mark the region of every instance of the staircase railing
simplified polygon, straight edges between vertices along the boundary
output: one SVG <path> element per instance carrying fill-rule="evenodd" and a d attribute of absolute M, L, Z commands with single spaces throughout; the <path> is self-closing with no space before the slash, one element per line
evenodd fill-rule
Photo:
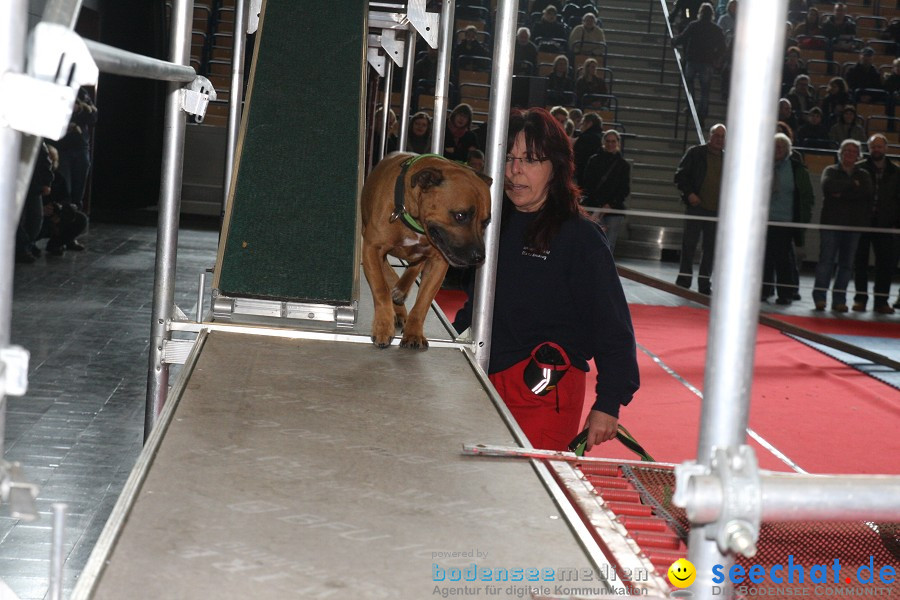
<path fill-rule="evenodd" d="M 681 86 L 677 88 L 676 109 L 673 133 L 673 138 L 678 138 L 681 120 L 683 112 L 681 108 L 682 91 L 684 96 L 690 116 L 697 134 L 698 143 L 705 143 L 705 138 L 691 93 L 688 88 L 684 72 L 684 67 L 680 52 L 673 43 L 675 37 L 672 30 L 668 8 L 666 0 L 651 0 L 651 8 L 656 1 L 661 7 L 665 29 L 664 35 L 666 39 L 662 45 L 662 53 L 660 71 L 660 83 L 663 83 L 666 69 L 666 56 L 669 45 L 671 44 L 681 83 Z M 687 142 L 689 125 L 686 114 L 683 135 L 683 151 L 687 146 Z"/>

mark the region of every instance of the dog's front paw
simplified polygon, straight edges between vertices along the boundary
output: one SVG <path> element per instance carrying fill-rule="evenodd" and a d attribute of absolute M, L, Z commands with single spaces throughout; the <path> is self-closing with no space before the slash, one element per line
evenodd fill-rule
<path fill-rule="evenodd" d="M 389 320 L 386 325 L 380 321 L 373 324 L 371 339 L 376 346 L 380 348 L 386 348 L 390 346 L 394 335 L 393 320 Z"/>
<path fill-rule="evenodd" d="M 404 334 L 399 345 L 404 348 L 419 349 L 427 350 L 429 345 L 426 337 L 422 334 L 404 333 Z"/>

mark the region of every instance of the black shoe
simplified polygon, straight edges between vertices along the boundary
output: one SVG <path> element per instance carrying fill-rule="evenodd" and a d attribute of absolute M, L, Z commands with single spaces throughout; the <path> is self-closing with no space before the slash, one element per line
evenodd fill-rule
<path fill-rule="evenodd" d="M 58 246 L 54 245 L 52 246 L 48 244 L 45 249 L 46 253 L 50 256 L 59 257 L 63 256 L 65 251 L 64 246 L 60 245 Z"/>
<path fill-rule="evenodd" d="M 691 285 L 691 281 L 689 280 L 685 280 L 680 278 L 675 281 L 677 286 L 687 289 L 690 289 Z M 898 303 L 900 303 L 900 300 L 898 300 Z"/>
<path fill-rule="evenodd" d="M 28 252 L 36 259 L 41 257 L 42 253 L 41 249 L 36 246 L 37 245 L 33 245 L 29 248 Z"/>
<path fill-rule="evenodd" d="M 27 252 L 23 252 L 21 253 L 17 253 L 15 257 L 15 262 L 19 264 L 31 264 L 35 263 L 37 259 L 31 254 Z"/>
<path fill-rule="evenodd" d="M 787 306 L 792 304 L 793 300 L 790 298 L 784 298 L 780 297 L 776 299 L 776 304 L 778 305 Z"/>
<path fill-rule="evenodd" d="M 711 289 L 703 289 L 699 290 L 699 293 L 706 296 L 711 296 Z"/>
<path fill-rule="evenodd" d="M 798 293 L 800 292 L 794 292 L 792 296 L 792 300 L 797 301 L 798 301 L 802 299 L 800 294 Z"/>
<path fill-rule="evenodd" d="M 78 252 L 86 250 L 86 247 L 77 240 L 72 241 L 65 244 L 65 249 Z"/>

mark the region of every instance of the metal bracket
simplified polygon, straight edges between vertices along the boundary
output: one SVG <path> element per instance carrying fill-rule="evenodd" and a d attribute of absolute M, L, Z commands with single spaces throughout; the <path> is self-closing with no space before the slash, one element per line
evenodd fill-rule
<path fill-rule="evenodd" d="M 174 339 L 163 339 L 162 362 L 168 364 L 184 364 L 187 358 L 194 346 L 196 340 Z"/>
<path fill-rule="evenodd" d="M 437 48 L 439 32 L 440 14 L 426 12 L 426 0 L 409 0 L 407 11 L 407 15 L 410 23 L 423 39 L 428 43 L 431 48 Z"/>
<path fill-rule="evenodd" d="M 259 24 L 260 15 L 262 8 L 262 0 L 250 0 L 249 9 L 249 15 L 247 27 L 247 33 L 251 34 L 257 31 Z"/>
<path fill-rule="evenodd" d="M 10 517 L 29 521 L 34 520 L 39 516 L 34 502 L 39 490 L 38 486 L 25 481 L 21 468 L 21 464 L 17 462 L 10 463 L 6 461 L 0 461 L 0 498 L 4 502 L 8 502 L 10 506 Z"/>
<path fill-rule="evenodd" d="M 405 41 L 397 38 L 397 31 L 393 29 L 386 29 L 382 31 L 381 40 L 381 46 L 385 51 L 386 55 L 390 57 L 397 66 L 401 68 L 404 66 L 405 46 Z"/>
<path fill-rule="evenodd" d="M 380 39 L 381 36 L 370 34 L 368 36 L 367 61 L 372 68 L 378 73 L 379 77 L 384 77 L 385 73 L 385 57 L 381 48 Z"/>
<path fill-rule="evenodd" d="M 212 305 L 213 318 L 232 319 L 240 315 L 292 320 L 334 323 L 337 328 L 351 328 L 355 325 L 358 309 L 356 301 L 351 306 L 290 302 L 268 300 L 252 298 L 233 298 L 214 294 Z"/>
<path fill-rule="evenodd" d="M 82 38 L 63 25 L 43 22 L 37 24 L 29 36 L 27 74 L 5 72 L 0 79 L 0 124 L 24 133 L 56 140 L 64 136 L 68 128 L 79 87 L 97 85 L 99 70 Z"/>
<path fill-rule="evenodd" d="M 23 396 L 27 392 L 28 382 L 28 367 L 30 355 L 25 348 L 18 346 L 9 346 L 0 349 L 0 395 Z"/>
<path fill-rule="evenodd" d="M 191 83 L 188 87 L 181 89 L 182 98 L 181 99 L 182 109 L 186 112 L 195 116 L 195 121 L 199 123 L 203 121 L 209 101 L 217 98 L 216 91 L 211 82 L 205 77 L 198 75 Z"/>
<path fill-rule="evenodd" d="M 714 538 L 722 552 L 730 551 L 749 557 L 756 555 L 761 519 L 761 483 L 755 454 L 750 446 L 741 445 L 737 449 L 714 447 L 710 467 L 699 465 L 694 461 L 689 461 L 675 468 L 676 480 L 676 492 L 673 498 L 674 504 L 685 509 L 691 522 L 698 524 L 714 524 L 715 527 L 707 528 L 710 539 Z"/>

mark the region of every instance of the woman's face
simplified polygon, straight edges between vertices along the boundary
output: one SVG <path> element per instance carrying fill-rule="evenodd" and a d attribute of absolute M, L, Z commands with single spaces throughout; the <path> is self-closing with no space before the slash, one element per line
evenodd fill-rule
<path fill-rule="evenodd" d="M 606 152 L 611 153 L 619 153 L 619 142 L 618 138 L 614 135 L 606 135 L 603 139 L 603 148 Z"/>
<path fill-rule="evenodd" d="M 549 185 L 553 175 L 553 166 L 550 160 L 542 156 L 528 156 L 526 149 L 525 136 L 521 131 L 516 137 L 513 146 L 508 151 L 505 172 L 505 192 L 518 211 L 525 212 L 537 212 L 544 204 L 547 197 Z"/>
<path fill-rule="evenodd" d="M 563 61 L 558 61 L 554 63 L 554 71 L 558 74 L 565 74 L 567 71 L 567 64 Z"/>
<path fill-rule="evenodd" d="M 427 133 L 428 125 L 428 121 L 423 118 L 413 120 L 411 129 L 413 134 L 417 136 L 422 136 Z"/>
<path fill-rule="evenodd" d="M 458 128 L 467 127 L 469 124 L 469 119 L 467 115 L 461 112 L 456 114 L 453 118 L 453 125 Z"/>
<path fill-rule="evenodd" d="M 597 66 L 596 63 L 590 62 L 589 63 L 585 63 L 584 67 L 586 73 L 592 76 L 595 74 Z"/>
<path fill-rule="evenodd" d="M 842 114 L 842 118 L 845 124 L 849 124 L 854 122 L 856 117 L 855 113 L 851 111 L 844 111 Z"/>

